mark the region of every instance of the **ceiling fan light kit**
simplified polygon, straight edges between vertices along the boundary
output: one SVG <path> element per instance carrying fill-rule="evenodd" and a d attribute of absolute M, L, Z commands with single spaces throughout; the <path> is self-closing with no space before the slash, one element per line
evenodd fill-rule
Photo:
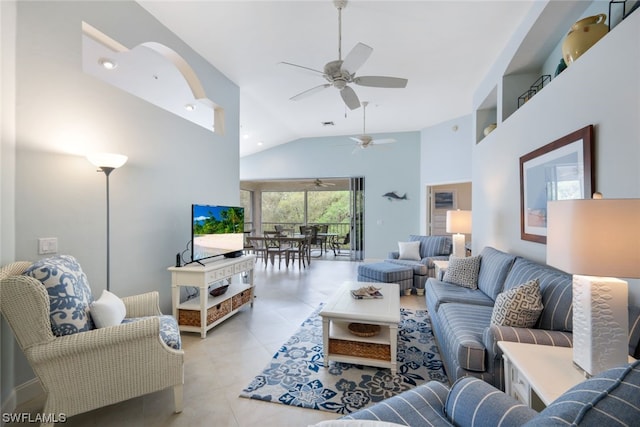
<path fill-rule="evenodd" d="M 327 63 L 321 71 L 299 65 L 286 62 L 281 63 L 308 70 L 321 74 L 328 83 L 323 84 L 304 91 L 290 98 L 290 100 L 296 101 L 307 97 L 332 86 L 339 90 L 342 100 L 349 109 L 353 110 L 359 108 L 361 104 L 356 93 L 348 84 L 352 83 L 363 86 L 383 88 L 405 88 L 409 80 L 403 78 L 380 76 L 366 76 L 356 77 L 355 73 L 366 61 L 374 49 L 363 43 L 359 43 L 342 59 L 341 41 L 342 37 L 342 10 L 347 6 L 347 0 L 334 0 L 333 2 L 338 11 L 338 59 Z"/>

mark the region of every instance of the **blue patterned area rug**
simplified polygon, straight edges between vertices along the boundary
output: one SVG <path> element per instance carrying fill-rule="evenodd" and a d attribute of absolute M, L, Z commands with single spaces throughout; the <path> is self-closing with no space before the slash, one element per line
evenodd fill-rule
<path fill-rule="evenodd" d="M 323 365 L 322 320 L 319 314 L 322 304 L 303 323 L 300 328 L 278 351 L 266 367 L 241 393 L 241 397 L 342 414 L 347 414 L 358 410 L 431 380 L 447 382 L 444 366 L 435 343 L 427 311 L 401 309 L 401 321 L 398 331 L 398 371 L 395 376 L 387 369 L 333 362 L 325 369 Z"/>

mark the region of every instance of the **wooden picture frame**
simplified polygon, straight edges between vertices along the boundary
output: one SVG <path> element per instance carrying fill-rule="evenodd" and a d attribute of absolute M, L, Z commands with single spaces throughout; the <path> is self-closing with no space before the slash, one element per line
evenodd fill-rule
<path fill-rule="evenodd" d="M 595 180 L 593 156 L 593 125 L 589 125 L 520 157 L 520 188 L 521 220 L 521 239 L 546 244 L 547 218 L 547 201 L 554 200 L 591 198 L 595 187 Z"/>

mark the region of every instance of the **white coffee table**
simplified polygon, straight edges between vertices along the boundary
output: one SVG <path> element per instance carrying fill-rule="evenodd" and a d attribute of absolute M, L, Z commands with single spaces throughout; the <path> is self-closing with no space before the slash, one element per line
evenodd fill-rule
<path fill-rule="evenodd" d="M 345 282 L 340 288 L 330 299 L 319 314 L 323 320 L 324 367 L 328 367 L 330 360 L 347 363 L 389 368 L 394 376 L 397 370 L 397 341 L 398 325 L 400 321 L 400 308 L 399 285 L 389 283 Z M 376 325 L 380 325 L 380 331 L 377 335 L 369 337 L 363 337 L 355 335 L 348 330 L 349 323 L 360 323 Z M 383 298 L 379 299 L 356 299 L 351 296 L 351 290 L 370 285 L 380 288 Z"/>

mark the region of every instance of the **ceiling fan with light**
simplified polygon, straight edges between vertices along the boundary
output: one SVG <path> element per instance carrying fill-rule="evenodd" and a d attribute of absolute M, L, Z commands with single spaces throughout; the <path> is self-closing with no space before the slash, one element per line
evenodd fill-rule
<path fill-rule="evenodd" d="M 405 88 L 409 80 L 403 78 L 380 76 L 364 76 L 356 77 L 355 73 L 366 61 L 374 49 L 360 42 L 342 59 L 341 41 L 342 37 L 342 23 L 341 14 L 346 5 L 348 0 L 332 0 L 338 11 L 338 22 L 339 26 L 338 41 L 338 59 L 327 63 L 322 71 L 287 62 L 281 62 L 284 64 L 312 71 L 321 75 L 328 82 L 302 92 L 289 99 L 297 101 L 332 86 L 339 90 L 344 103 L 352 110 L 359 108 L 360 102 L 355 92 L 348 84 L 352 83 L 362 86 L 385 88 Z"/>
<path fill-rule="evenodd" d="M 359 136 L 349 138 L 356 142 L 358 147 L 364 149 L 371 146 L 376 145 L 394 143 L 397 141 L 391 138 L 379 139 L 374 139 L 370 136 L 366 134 L 366 108 L 368 104 L 367 100 L 362 102 L 363 110 L 363 134 Z"/>

